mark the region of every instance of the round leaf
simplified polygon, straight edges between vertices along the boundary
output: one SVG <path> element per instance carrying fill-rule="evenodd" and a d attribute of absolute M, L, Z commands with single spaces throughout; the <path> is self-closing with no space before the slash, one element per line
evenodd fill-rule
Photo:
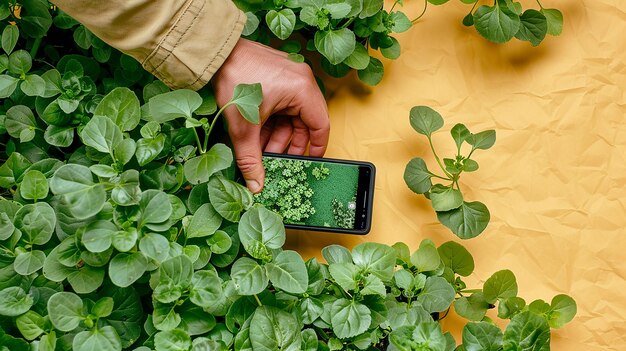
<path fill-rule="evenodd" d="M 93 113 L 96 116 L 104 116 L 110 119 L 123 131 L 131 131 L 138 125 L 141 116 L 140 111 L 140 104 L 138 99 L 134 92 L 125 87 L 117 87 L 109 92 L 99 103 Z"/>
<path fill-rule="evenodd" d="M 485 281 L 483 288 L 484 297 L 487 302 L 493 304 L 499 299 L 503 299 L 517 296 L 518 288 L 515 276 L 510 270 L 502 270 L 495 273 Z"/>
<path fill-rule="evenodd" d="M 577 310 L 577 306 L 575 301 L 568 295 L 561 294 L 554 297 L 551 302 L 549 317 L 548 322 L 552 328 L 560 328 L 571 321 L 576 314 Z"/>
<path fill-rule="evenodd" d="M 360 334 L 364 332 L 369 328 L 371 321 L 371 311 L 363 304 L 343 298 L 341 298 L 333 303 L 331 311 L 331 321 L 334 333 L 340 338 L 349 338 Z"/>
<path fill-rule="evenodd" d="M 219 171 L 226 169 L 232 164 L 233 160 L 232 152 L 226 145 L 217 143 L 209 151 L 199 156 L 189 159 L 184 165 L 184 174 L 186 179 L 192 184 L 206 183 L 212 175 Z"/>
<path fill-rule="evenodd" d="M 458 189 L 454 189 L 451 187 L 433 187 L 430 192 L 430 197 L 432 204 L 433 208 L 437 211 L 448 211 L 460 207 L 463 203 L 463 198 L 462 194 Z"/>
<path fill-rule="evenodd" d="M 296 21 L 296 17 L 293 11 L 289 8 L 285 8 L 279 11 L 273 10 L 268 11 L 265 18 L 267 24 L 270 29 L 279 39 L 284 40 L 288 38 L 291 34 L 293 32 Z"/>
<path fill-rule="evenodd" d="M 260 243 L 270 249 L 277 249 L 282 247 L 286 239 L 284 227 L 280 215 L 261 207 L 254 207 L 248 211 L 242 216 L 238 226 L 239 230 L 239 237 L 242 244 L 247 252 L 253 255 L 255 249 Z"/>
<path fill-rule="evenodd" d="M 437 312 L 441 312 L 447 309 L 452 303 L 455 297 L 455 290 L 445 279 L 441 277 L 432 276 L 427 278 L 426 282 L 424 287 L 418 296 L 418 300 L 426 311 L 430 313 Z"/>
<path fill-rule="evenodd" d="M 81 138 L 86 146 L 90 146 L 101 152 L 106 153 L 113 154 L 114 147 L 122 141 L 123 137 L 120 128 L 109 118 L 102 116 L 94 116 L 85 126 L 80 133 Z"/>
<path fill-rule="evenodd" d="M 253 295 L 258 294 L 265 290 L 268 284 L 268 278 L 265 272 L 265 269 L 252 259 L 245 257 L 240 257 L 233 265 L 231 269 L 231 277 L 237 291 L 240 295 Z"/>
<path fill-rule="evenodd" d="M 328 59 L 331 64 L 336 65 L 342 62 L 351 55 L 355 48 L 356 39 L 354 34 L 349 28 L 341 28 L 343 29 L 320 31 L 316 31 L 314 39 L 315 47 L 322 55 Z"/>
<path fill-rule="evenodd" d="M 443 127 L 444 122 L 440 114 L 431 108 L 426 106 L 416 106 L 411 109 L 410 114 L 410 123 L 414 130 L 421 134 L 429 136 L 434 132 L 438 130 Z"/>
<path fill-rule="evenodd" d="M 476 323 L 469 323 L 464 327 L 462 335 L 464 351 L 498 351 L 502 349 L 502 339 L 503 337 L 502 332 L 496 325 L 486 322 L 480 322 Z"/>
<path fill-rule="evenodd" d="M 27 312 L 33 304 L 33 298 L 29 295 L 27 295 L 21 287 L 11 286 L 0 290 L 0 315 L 3 316 L 13 317 L 21 315 Z"/>
<path fill-rule="evenodd" d="M 123 253 L 119 253 L 110 261 L 109 268 L 109 276 L 113 284 L 120 287 L 125 287 L 129 286 L 142 276 L 146 270 L 147 260 L 141 252 L 131 253 L 133 254 Z"/>
<path fill-rule="evenodd" d="M 47 304 L 48 311 L 50 319 L 55 328 L 61 331 L 71 331 L 77 327 L 83 318 L 82 312 L 83 306 L 83 302 L 76 294 L 68 292 L 58 292 L 51 296 Z"/>
<path fill-rule="evenodd" d="M 513 38 L 518 31 L 520 26 L 520 21 L 519 16 L 509 9 L 506 5 L 503 0 L 497 0 L 496 5 L 491 7 L 484 5 L 480 6 L 474 13 L 474 25 L 477 31 L 485 38 L 496 43 L 503 43 L 508 41 Z"/>
<path fill-rule="evenodd" d="M 22 240 L 30 244 L 37 245 L 44 245 L 49 241 L 55 228 L 56 222 L 56 216 L 54 211 L 48 203 L 42 202 L 25 205 L 18 210 L 15 216 L 14 222 L 15 226 L 22 232 Z"/>
<path fill-rule="evenodd" d="M 90 351 L 94 350 L 103 351 L 118 351 L 122 349 L 120 337 L 112 326 L 105 326 L 101 328 L 95 328 L 88 331 L 83 331 L 79 333 L 74 337 L 72 347 L 76 351 Z"/>
<path fill-rule="evenodd" d="M 465 202 L 458 208 L 444 212 L 437 212 L 437 216 L 440 222 L 450 229 L 455 234 L 462 239 L 469 239 L 475 237 L 484 231 L 488 224 L 490 219 L 490 215 L 489 211 L 485 205 L 479 202 Z"/>
<path fill-rule="evenodd" d="M 208 185 L 208 190 L 210 201 L 216 211 L 225 219 L 231 222 L 239 222 L 242 212 L 249 209 L 253 205 L 254 201 L 252 194 L 247 188 L 239 184 L 221 177 L 212 177 Z"/>
<path fill-rule="evenodd" d="M 450 268 L 455 273 L 467 277 L 474 271 L 474 262 L 473 258 L 467 249 L 458 243 L 452 241 L 448 241 L 440 246 L 438 249 L 439 254 L 445 266 Z"/>
<path fill-rule="evenodd" d="M 14 263 L 14 268 L 16 273 L 26 276 L 32 274 L 36 272 L 43 267 L 44 263 L 46 257 L 44 252 L 39 250 L 35 250 L 31 251 L 23 252 L 16 256 Z"/>

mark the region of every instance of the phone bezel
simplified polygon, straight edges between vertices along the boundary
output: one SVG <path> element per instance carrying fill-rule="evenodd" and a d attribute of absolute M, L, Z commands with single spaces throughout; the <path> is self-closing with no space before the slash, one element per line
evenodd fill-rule
<path fill-rule="evenodd" d="M 328 227 L 324 227 L 284 223 L 285 227 L 291 229 L 350 234 L 363 235 L 368 234 L 371 229 L 373 206 L 374 187 L 375 183 L 376 168 L 371 162 L 317 157 L 272 153 L 264 152 L 262 156 L 268 156 L 278 158 L 293 159 L 316 162 L 325 162 L 354 165 L 359 166 L 359 181 L 357 187 L 357 204 L 361 196 L 362 185 L 366 186 L 367 193 L 364 198 L 365 204 L 356 215 L 355 222 L 356 227 L 363 223 L 362 229 L 351 229 Z M 366 179 L 362 182 L 362 168 L 368 169 L 369 173 L 368 179 Z M 361 215 L 362 221 L 357 223 L 359 219 L 359 215 Z"/>

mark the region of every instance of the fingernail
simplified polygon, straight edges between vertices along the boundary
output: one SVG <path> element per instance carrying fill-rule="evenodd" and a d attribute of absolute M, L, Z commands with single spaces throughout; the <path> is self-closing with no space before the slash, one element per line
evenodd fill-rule
<path fill-rule="evenodd" d="M 255 180 L 249 180 L 248 182 L 247 180 L 247 185 L 250 191 L 254 193 L 257 193 L 261 191 L 261 186 L 259 182 Z"/>

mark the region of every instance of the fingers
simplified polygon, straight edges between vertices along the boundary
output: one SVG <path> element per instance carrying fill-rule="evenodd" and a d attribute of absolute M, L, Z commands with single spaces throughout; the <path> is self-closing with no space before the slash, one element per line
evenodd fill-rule
<path fill-rule="evenodd" d="M 292 137 L 293 128 L 291 120 L 287 117 L 273 117 L 276 121 L 274 125 L 274 129 L 265 148 L 266 152 L 280 153 L 284 152 L 288 145 Z"/>
<path fill-rule="evenodd" d="M 262 190 L 264 182 L 265 174 L 262 162 L 262 154 L 260 142 L 261 126 L 250 124 L 238 114 L 232 113 L 227 116 L 229 124 L 229 133 L 233 144 L 236 162 L 246 182 L 248 188 L 252 193 L 257 193 Z"/>
<path fill-rule="evenodd" d="M 319 157 L 323 156 L 326 150 L 329 138 L 330 128 L 330 123 L 327 109 L 326 102 L 321 92 L 313 80 L 306 89 L 302 90 L 293 103 L 298 104 L 300 118 L 303 123 L 308 129 L 308 136 L 310 140 L 309 155 Z"/>
<path fill-rule="evenodd" d="M 299 117 L 295 117 L 291 120 L 293 127 L 293 133 L 292 137 L 291 144 L 288 151 L 289 154 L 300 155 L 304 155 L 307 145 L 309 142 L 309 129 Z"/>

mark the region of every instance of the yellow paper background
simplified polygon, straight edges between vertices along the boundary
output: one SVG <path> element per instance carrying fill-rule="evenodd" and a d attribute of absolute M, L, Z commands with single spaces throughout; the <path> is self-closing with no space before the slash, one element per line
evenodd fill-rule
<path fill-rule="evenodd" d="M 578 315 L 569 325 L 553 332 L 552 349 L 573 351 L 626 350 L 626 0 L 543 0 L 543 6 L 562 9 L 565 19 L 563 36 L 548 37 L 537 49 L 516 40 L 504 45 L 493 44 L 480 37 L 473 28 L 464 28 L 460 22 L 470 8 L 456 0 L 442 6 L 430 6 L 420 23 L 407 32 L 397 36 L 402 46 L 402 54 L 397 61 L 384 60 L 386 76 L 380 85 L 372 89 L 363 86 L 354 79 L 327 81 L 332 130 L 327 156 L 372 161 L 377 167 L 373 228 L 368 236 L 358 236 L 292 231 L 288 234 L 288 245 L 307 256 L 319 256 L 323 246 L 336 243 L 351 247 L 366 240 L 391 244 L 402 240 L 415 250 L 422 239 L 429 238 L 440 244 L 449 240 L 461 241 L 438 222 L 428 200 L 409 191 L 402 179 L 405 164 L 413 157 L 424 157 L 433 170 L 436 165 L 430 153 L 426 139 L 413 131 L 408 123 L 408 111 L 415 105 L 431 106 L 443 115 L 446 123 L 443 130 L 434 135 L 434 142 L 441 155 L 452 155 L 454 146 L 448 130 L 456 123 L 465 123 L 472 131 L 497 130 L 497 143 L 491 150 L 475 152 L 480 168 L 477 173 L 463 175 L 460 182 L 467 199 L 483 201 L 491 211 L 491 223 L 480 237 L 462 242 L 474 256 L 477 270 L 468 280 L 469 286 L 485 280 L 496 270 L 511 269 L 517 276 L 520 295 L 528 301 L 538 298 L 549 300 L 558 293 L 570 294 L 578 302 Z M 444 321 L 444 329 L 453 331 L 458 343 L 464 321 L 451 313 Z M 412 18 L 421 12 L 423 2 L 408 0 L 403 9 Z M 525 1 L 525 7 L 537 7 L 535 2 Z"/>

